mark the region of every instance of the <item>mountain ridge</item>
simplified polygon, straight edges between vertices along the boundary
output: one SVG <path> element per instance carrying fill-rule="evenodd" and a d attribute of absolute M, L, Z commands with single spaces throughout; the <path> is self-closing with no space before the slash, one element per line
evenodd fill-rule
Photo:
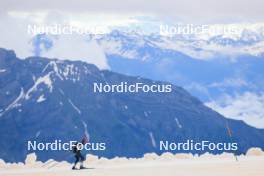
<path fill-rule="evenodd" d="M 244 153 L 249 147 L 259 147 L 264 148 L 264 131 L 253 128 L 241 121 L 226 119 L 221 115 L 207 107 L 199 100 L 180 87 L 173 85 L 173 90 L 171 94 L 153 93 L 122 94 L 118 93 L 90 93 L 92 82 L 103 82 L 110 84 L 126 81 L 130 83 L 142 82 L 146 84 L 159 83 L 163 82 L 132 76 L 128 76 L 105 70 L 100 70 L 95 66 L 84 62 L 50 59 L 38 57 L 30 57 L 24 60 L 17 59 L 13 51 L 0 49 L 0 69 L 5 71 L 0 73 L 1 100 L 0 105 L 1 112 L 0 123 L 0 157 L 7 161 L 22 161 L 29 151 L 25 150 L 25 142 L 29 140 L 48 141 L 59 139 L 66 141 L 73 139 L 79 140 L 85 131 L 89 132 L 92 142 L 105 142 L 108 146 L 107 151 L 95 151 L 91 153 L 111 158 L 116 156 L 137 157 L 149 152 L 161 153 L 153 143 L 161 140 L 174 141 L 183 141 L 189 139 L 200 140 L 207 139 L 215 142 L 219 141 L 230 142 L 226 127 L 227 120 L 233 133 L 233 140 L 238 142 L 240 146 L 238 153 Z M 44 152 L 38 151 L 37 154 L 41 161 L 51 158 L 62 160 L 66 152 Z M 196 151 L 189 151 L 193 153 L 200 153 Z M 255 138 L 248 137 L 250 134 Z"/>

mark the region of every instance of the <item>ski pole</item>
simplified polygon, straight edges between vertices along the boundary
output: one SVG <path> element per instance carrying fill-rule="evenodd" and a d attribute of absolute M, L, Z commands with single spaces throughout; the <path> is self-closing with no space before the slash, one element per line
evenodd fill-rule
<path fill-rule="evenodd" d="M 226 126 L 228 134 L 230 138 L 231 143 L 233 143 L 232 135 L 231 130 L 229 127 L 228 121 L 226 119 Z M 238 159 L 234 151 L 234 156 L 236 160 L 237 162 L 238 160 Z"/>

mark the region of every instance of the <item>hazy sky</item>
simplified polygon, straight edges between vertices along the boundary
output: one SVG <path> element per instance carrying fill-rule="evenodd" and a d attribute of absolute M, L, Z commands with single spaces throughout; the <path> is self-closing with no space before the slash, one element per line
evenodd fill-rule
<path fill-rule="evenodd" d="M 236 23 L 259 22 L 264 22 L 264 15 L 263 11 L 264 4 L 263 0 L 195 0 L 186 0 L 182 1 L 164 0 L 96 0 L 94 1 L 88 0 L 0 0 L 0 47 L 2 47 L 15 50 L 18 56 L 23 58 L 33 54 L 32 41 L 33 35 L 28 34 L 27 30 L 29 24 L 44 25 L 55 24 L 68 24 L 80 27 L 88 26 L 119 27 L 126 27 L 131 28 L 134 26 L 140 25 L 144 30 L 155 29 L 159 30 L 159 26 L 163 23 L 167 24 L 180 22 L 204 24 L 213 23 Z M 59 57 L 64 58 L 68 57 L 77 58 L 101 58 L 94 61 L 90 59 L 89 61 L 101 66 L 103 68 L 107 68 L 107 64 L 105 58 L 101 50 L 97 45 L 93 43 L 89 45 L 79 36 L 60 37 L 57 41 L 60 45 L 53 47 L 53 51 L 45 54 L 50 57 Z M 76 54 L 75 50 L 79 50 L 78 44 L 83 44 L 83 51 Z M 99 55 L 91 55 L 95 49 Z"/>
<path fill-rule="evenodd" d="M 114 0 L 93 0 L 95 1 L 87 0 L 37 0 L 1 0 L 0 5 L 0 11 L 4 13 L 8 11 L 39 11 L 52 10 L 70 13 L 72 14 L 83 13 L 112 13 L 120 15 L 134 15 L 132 16 L 141 15 L 152 15 L 168 19 L 182 19 L 194 21 L 208 21 L 212 22 L 219 21 L 234 21 L 238 20 L 255 21 L 260 21 L 264 20 L 264 15 L 263 10 L 264 4 L 264 0 L 186 0 L 182 1 L 164 0 Z"/>

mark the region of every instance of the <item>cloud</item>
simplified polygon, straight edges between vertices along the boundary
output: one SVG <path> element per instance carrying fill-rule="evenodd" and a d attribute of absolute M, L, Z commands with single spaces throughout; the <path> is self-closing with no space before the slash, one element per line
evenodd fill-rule
<path fill-rule="evenodd" d="M 238 1 L 216 0 L 212 3 L 210 0 L 194 1 L 189 0 L 182 2 L 173 2 L 169 0 L 158 0 L 154 2 L 149 0 L 143 1 L 136 0 L 132 1 L 111 0 L 107 1 L 100 0 L 96 1 L 77 0 L 71 1 L 53 0 L 54 1 L 40 0 L 38 1 L 30 0 L 22 2 L 17 0 L 2 0 L 0 8 L 0 47 L 14 49 L 19 57 L 24 58 L 29 56 L 35 54 L 60 58 L 61 56 L 65 58 L 68 53 L 67 58 L 72 57 L 77 58 L 79 57 L 91 59 L 84 59 L 96 64 L 102 68 L 108 68 L 106 60 L 101 48 L 94 42 L 87 43 L 82 39 L 76 36 L 66 37 L 60 37 L 55 43 L 61 46 L 53 45 L 52 47 L 37 42 L 38 48 L 32 46 L 32 39 L 34 36 L 27 33 L 27 24 L 49 25 L 54 23 L 63 24 L 68 24 L 79 27 L 96 26 L 103 26 L 107 28 L 116 27 L 125 27 L 130 28 L 141 23 L 146 28 L 152 24 L 152 29 L 162 21 L 178 22 L 179 19 L 189 18 L 195 22 L 201 19 L 213 18 L 219 15 L 222 17 L 226 15 L 225 19 L 230 19 L 230 17 L 240 17 L 245 21 L 253 21 L 262 16 L 264 21 L 264 14 L 258 12 L 262 12 L 263 1 L 255 0 L 250 1 L 246 0 L 242 2 Z M 213 56 L 211 52 L 206 49 L 200 50 L 189 49 L 186 45 L 179 46 L 174 43 L 171 47 L 193 56 L 200 58 L 207 58 Z M 146 19 L 152 22 L 143 22 Z M 62 40 L 70 43 L 61 43 Z M 84 47 L 83 49 L 79 47 L 74 53 L 78 46 Z M 166 47 L 171 45 L 165 43 Z M 233 53 L 236 50 L 231 48 Z M 64 47 L 68 50 L 63 51 Z M 74 48 L 71 50 L 68 48 Z"/>
<path fill-rule="evenodd" d="M 77 60 L 81 60 L 90 63 L 94 64 L 101 69 L 109 69 L 105 55 L 103 51 L 99 45 L 94 41 L 88 42 L 84 35 L 60 35 L 56 37 L 49 38 L 42 35 L 36 36 L 27 32 L 28 25 L 33 23 L 39 24 L 63 22 L 67 22 L 67 18 L 60 17 L 57 13 L 46 14 L 42 13 L 30 14 L 24 13 L 26 14 L 10 14 L 9 15 L 3 14 L 0 15 L 0 47 L 14 50 L 19 58 L 25 58 L 30 56 L 35 55 L 61 59 Z M 51 16 L 57 14 L 57 17 L 50 21 Z"/>
<path fill-rule="evenodd" d="M 88 12 L 67 12 L 59 10 L 53 11 L 55 10 L 47 10 L 43 11 L 8 11 L 7 14 L 11 17 L 23 20 L 27 20 L 35 24 L 41 25 L 62 24 L 66 24 L 77 27 L 81 28 L 93 26 L 98 26 L 107 27 L 109 28 L 115 26 L 127 26 L 135 24 L 139 22 L 139 19 L 135 18 L 133 14 L 126 14 L 110 13 Z"/>
<path fill-rule="evenodd" d="M 205 103 L 205 105 L 215 110 L 220 113 L 226 117 L 241 120 L 252 126 L 259 128 L 264 128 L 264 92 L 258 94 L 256 93 L 250 92 L 246 92 L 241 94 L 237 94 L 234 96 L 227 95 L 223 95 L 222 98 L 218 99 L 218 100 Z"/>
<path fill-rule="evenodd" d="M 46 57 L 53 58 L 65 59 L 74 60 L 80 60 L 85 62 L 94 64 L 101 69 L 109 69 L 106 58 L 104 52 L 100 46 L 94 41 L 86 41 L 85 38 L 79 35 L 61 35 L 57 37 L 57 38 L 53 40 L 53 47 L 47 50 L 43 50 L 41 55 Z"/>
<path fill-rule="evenodd" d="M 11 17 L 7 15 L 0 15 L 0 22 L 1 20 L 0 27 L 0 47 L 6 48 L 7 49 L 11 49 L 15 50 L 18 56 L 23 58 L 32 55 L 32 47 L 29 41 L 30 41 L 31 36 L 27 34 L 26 30 L 26 26 L 27 20 L 24 20 L 22 23 L 20 19 L 19 19 Z"/>
<path fill-rule="evenodd" d="M 225 79 L 221 82 L 215 82 L 209 85 L 208 87 L 214 87 L 212 88 L 218 87 L 222 88 L 223 87 L 240 87 L 249 86 L 249 84 L 244 80 L 240 78 L 227 78 L 229 79 Z"/>
<path fill-rule="evenodd" d="M 190 92 L 195 93 L 197 92 L 200 96 L 201 93 L 202 96 L 206 98 L 211 99 L 211 97 L 207 87 L 203 85 L 196 82 L 191 82 L 193 83 L 188 84 L 185 86 L 183 87 L 186 89 Z"/>

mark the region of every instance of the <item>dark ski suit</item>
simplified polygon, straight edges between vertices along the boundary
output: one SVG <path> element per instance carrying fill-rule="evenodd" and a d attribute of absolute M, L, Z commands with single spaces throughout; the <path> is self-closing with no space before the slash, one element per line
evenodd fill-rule
<path fill-rule="evenodd" d="M 74 170 L 78 162 L 82 163 L 81 164 L 80 168 L 83 168 L 83 162 L 85 159 L 83 155 L 81 154 L 81 150 L 78 149 L 78 144 L 80 143 L 76 143 L 74 147 L 73 148 L 73 152 L 75 156 L 76 159 L 73 167 Z"/>

